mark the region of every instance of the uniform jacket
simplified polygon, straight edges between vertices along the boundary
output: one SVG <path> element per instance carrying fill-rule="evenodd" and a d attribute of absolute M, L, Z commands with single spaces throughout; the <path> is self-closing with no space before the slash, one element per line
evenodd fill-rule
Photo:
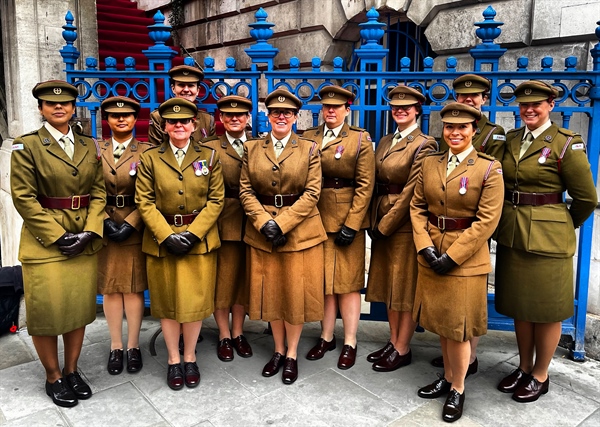
<path fill-rule="evenodd" d="M 38 130 L 14 139 L 11 161 L 11 193 L 14 205 L 24 221 L 21 233 L 19 261 L 30 263 L 41 263 L 67 259 L 60 251 L 55 243 L 65 232 L 78 233 L 84 231 L 90 231 L 101 237 L 103 233 L 103 212 L 106 201 L 106 195 L 99 152 L 96 142 L 90 137 L 77 133 L 73 128 L 74 144 L 74 160 L 70 159 L 59 144 L 43 126 Z M 76 210 L 44 209 L 37 200 L 37 196 L 58 197 L 65 197 L 90 194 L 90 206 Z M 82 254 L 91 254 L 97 252 L 102 246 L 100 239 L 92 239 Z"/>
<path fill-rule="evenodd" d="M 403 138 L 390 150 L 393 138 L 393 134 L 386 135 L 381 139 L 375 152 L 376 166 L 376 183 L 400 185 L 404 187 L 402 193 L 377 196 L 375 188 L 371 208 L 371 225 L 373 229 L 378 229 L 383 234 L 388 236 L 397 231 L 411 233 L 412 229 L 410 221 L 410 201 L 413 196 L 414 188 L 424 159 L 429 153 L 437 151 L 437 144 L 433 137 L 424 134 L 418 127 L 409 135 Z"/>
<path fill-rule="evenodd" d="M 239 194 L 239 186 L 242 163 L 242 159 L 228 141 L 226 134 L 220 136 L 212 136 L 202 141 L 202 144 L 218 152 L 221 160 L 224 182 L 226 188 Z M 218 220 L 218 225 L 221 241 L 242 241 L 246 219 L 244 211 L 240 202 L 239 198 L 224 197 L 224 207 Z"/>
<path fill-rule="evenodd" d="M 192 135 L 193 141 L 198 142 L 202 139 L 215 134 L 215 124 L 213 116 L 203 111 L 198 111 L 196 118 L 196 128 Z M 168 142 L 168 138 L 163 130 L 163 121 L 157 109 L 151 112 L 150 117 L 150 121 L 148 129 L 148 141 L 154 145 L 159 145 L 164 141 Z"/>
<path fill-rule="evenodd" d="M 298 136 L 294 132 L 277 160 L 269 132 L 266 137 L 247 141 L 244 145 L 244 153 L 240 184 L 240 200 L 250 223 L 246 227 L 244 241 L 251 246 L 267 252 L 272 252 L 272 245 L 259 230 L 269 220 L 274 219 L 287 237 L 286 245 L 276 248 L 276 252 L 291 252 L 310 248 L 326 240 L 327 238 L 317 206 L 321 188 L 321 167 L 318 147 L 315 142 Z M 278 194 L 301 194 L 300 198 L 291 206 L 278 207 L 263 204 L 257 199 L 256 194 L 271 196 Z"/>
<path fill-rule="evenodd" d="M 102 155 L 103 165 L 103 172 L 107 195 L 113 196 L 120 195 L 134 195 L 137 175 L 137 167 L 139 163 L 140 155 L 153 146 L 149 143 L 138 141 L 134 138 L 128 145 L 116 164 L 114 160 L 112 139 L 102 142 L 100 147 Z M 119 207 L 110 205 L 106 205 L 104 219 L 108 218 L 120 225 L 125 222 L 132 226 L 137 230 L 127 240 L 116 244 L 123 245 L 141 244 L 142 239 L 142 233 L 144 226 L 143 222 L 135 205 Z M 104 236 L 104 244 L 108 243 L 108 237 Z M 136 173 L 130 176 L 130 170 Z"/>
<path fill-rule="evenodd" d="M 492 156 L 498 160 L 501 160 L 503 155 L 506 137 L 505 136 L 505 130 L 500 126 L 494 123 L 490 122 L 488 118 L 484 115 L 482 115 L 482 119 L 478 121 L 477 126 L 476 135 L 473 136 L 472 145 L 476 150 Z M 440 140 L 440 151 L 448 150 L 449 148 L 443 137 Z"/>
<path fill-rule="evenodd" d="M 204 254 L 220 247 L 220 243 L 216 221 L 223 208 L 224 191 L 222 171 L 218 153 L 207 147 L 203 147 L 197 142 L 191 141 L 180 168 L 168 142 L 163 142 L 159 147 L 155 147 L 143 153 L 140 158 L 141 162 L 138 168 L 135 199 L 138 210 L 146 226 L 144 233 L 142 247 L 143 252 L 151 256 L 162 257 L 167 256 L 167 249 L 162 243 L 171 234 L 189 231 L 201 239 L 187 254 Z M 163 215 L 190 214 L 198 212 L 198 215 L 191 224 L 179 226 L 168 224 Z M 211 170 L 207 175 L 196 176 L 193 162 L 204 161 Z"/>
<path fill-rule="evenodd" d="M 553 124 L 547 130 L 535 139 L 523 157 L 519 160 L 520 143 L 524 136 L 525 127 L 510 131 L 507 136 L 507 145 L 502 162 L 506 191 L 515 191 L 545 193 L 558 193 L 567 190 L 573 201 L 569 210 L 565 203 L 538 206 L 524 205 L 515 206 L 509 201 L 504 201 L 501 220 L 495 237 L 499 244 L 541 255 L 557 257 L 569 257 L 574 255 L 576 244 L 574 229 L 580 226 L 595 209 L 597 202 L 597 195 L 585 149 L 585 144 L 579 135 Z M 544 163 L 538 161 L 545 146 L 552 151 Z M 565 151 L 559 167 L 558 160 L 568 138 L 572 138 Z"/>
<path fill-rule="evenodd" d="M 337 138 L 329 142 L 321 151 L 321 165 L 323 177 L 332 178 L 341 178 L 354 181 L 354 187 L 347 187 L 338 189 L 330 188 L 323 188 L 319 200 L 318 207 L 325 229 L 328 233 L 335 233 L 340 231 L 343 225 L 355 231 L 369 226 L 368 210 L 373 190 L 375 171 L 375 161 L 372 141 L 369 133 L 363 129 L 344 124 Z M 320 148 L 323 140 L 324 125 L 306 130 L 303 136 L 316 142 Z M 339 159 L 335 158 L 336 153 L 342 154 Z"/>
<path fill-rule="evenodd" d="M 425 160 L 414 191 L 414 196 L 411 202 L 411 216 L 415 244 L 417 252 L 429 246 L 435 246 L 440 255 L 447 253 L 459 266 L 450 270 L 449 275 L 466 276 L 486 274 L 491 271 L 490 257 L 487 241 L 492 235 L 499 221 L 504 193 L 501 164 L 491 157 L 473 150 L 446 178 L 448 152 L 436 153 L 428 156 Z M 464 230 L 449 230 L 443 231 L 428 221 L 429 214 L 454 218 L 476 218 L 472 225 Z M 461 178 L 467 178 L 467 192 L 463 196 L 458 192 L 461 187 Z M 430 267 L 420 254 L 417 261 L 424 267 Z M 489 169 L 489 177 L 485 178 Z"/>

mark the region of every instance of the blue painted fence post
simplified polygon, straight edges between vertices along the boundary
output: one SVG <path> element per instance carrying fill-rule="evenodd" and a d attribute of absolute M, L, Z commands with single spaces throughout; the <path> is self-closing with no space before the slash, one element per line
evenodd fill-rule
<path fill-rule="evenodd" d="M 60 51 L 60 53 L 66 66 L 66 71 L 74 70 L 75 65 L 80 55 L 80 53 L 74 45 L 75 40 L 77 39 L 77 35 L 76 31 L 77 27 L 73 25 L 74 19 L 72 14 L 69 10 L 65 17 L 66 24 L 61 28 L 65 29 L 62 33 L 62 37 L 67 43 Z"/>

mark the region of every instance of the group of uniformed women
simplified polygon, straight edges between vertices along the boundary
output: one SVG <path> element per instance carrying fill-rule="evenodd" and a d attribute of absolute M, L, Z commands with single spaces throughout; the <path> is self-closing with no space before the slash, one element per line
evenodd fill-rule
<path fill-rule="evenodd" d="M 40 83 L 32 90 L 45 121 L 43 128 L 14 140 L 11 183 L 13 202 L 24 220 L 19 257 L 23 267 L 29 331 L 46 373 L 46 392 L 58 406 L 73 406 L 93 393 L 76 369 L 85 327 L 95 319 L 95 291 L 102 293 L 111 342 L 107 370 L 119 375 L 126 360 L 128 372 L 138 372 L 143 366 L 139 343 L 144 289 L 150 289 L 152 315 L 160 318 L 168 353 L 167 385 L 173 389 L 197 386 L 200 380 L 195 351 L 203 319 L 214 313 L 219 330 L 218 358 L 225 361 L 253 355 L 242 330 L 245 316 L 270 322 L 274 342 L 273 355 L 263 368 L 263 377 L 275 376 L 283 367 L 282 382 L 292 384 L 298 377 L 297 350 L 304 322 L 321 321 L 322 335 L 305 357 L 315 361 L 337 347 L 333 332 L 338 309 L 343 319 L 344 343 L 337 362 L 338 369 L 350 369 L 356 361 L 360 292 L 364 286 L 366 230 L 373 240 L 366 300 L 386 303 L 391 337 L 385 346 L 367 356 L 375 371 L 389 372 L 411 363 L 410 341 L 417 323 L 440 336 L 444 376 L 417 391 L 420 398 L 446 397 L 442 418 L 451 423 L 463 415 L 465 377 L 474 371 L 470 340 L 487 332 L 487 274 L 492 270 L 487 242 L 494 233 L 498 243 L 496 275 L 496 310 L 514 318 L 521 364 L 497 386 L 521 402 L 532 401 L 548 391 L 548 367 L 560 336 L 560 322 L 572 315 L 572 259 L 575 248 L 574 231 L 593 211 L 598 200 L 581 137 L 549 122 L 557 89 L 539 81 L 524 82 L 514 91 L 525 127 L 509 132 L 507 139 L 482 117 L 481 103 L 474 102 L 483 78 L 472 75 L 455 80 L 457 88 L 476 87 L 440 111 L 446 150 L 438 152 L 435 140 L 420 130 L 417 120 L 426 96 L 409 86 L 397 85 L 387 95 L 397 130 L 380 141 L 375 152 L 368 132 L 344 123 L 355 95 L 340 86 L 325 86 L 319 92 L 324 123 L 299 136 L 292 130 L 303 102 L 285 89 L 276 89 L 264 99 L 272 131 L 263 137 L 249 140 L 245 130 L 252 104 L 247 98 L 231 95 L 217 101 L 225 131 L 223 136 L 196 135 L 198 110 L 193 101 L 200 75 L 182 65 L 171 70 L 175 97 L 161 104 L 152 121 L 161 124 L 154 144 L 139 142 L 132 135 L 140 104 L 128 98 L 110 97 L 101 104 L 113 137 L 100 144 L 69 127 L 78 90 L 62 80 Z M 64 369 L 60 371 L 56 336 L 64 337 Z M 126 352 L 121 333 L 124 312 L 128 326 Z M 569 209 L 562 198 L 566 189 L 573 200 Z M 489 139 L 495 157 L 482 153 Z M 485 143 L 473 144 L 484 128 Z"/>

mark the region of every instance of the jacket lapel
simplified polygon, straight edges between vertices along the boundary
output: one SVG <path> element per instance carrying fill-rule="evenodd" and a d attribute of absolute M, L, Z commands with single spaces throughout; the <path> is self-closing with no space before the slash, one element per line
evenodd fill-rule
<path fill-rule="evenodd" d="M 265 155 L 269 161 L 275 165 L 279 164 L 276 156 L 274 147 L 272 142 L 271 133 L 268 133 L 264 140 L 263 141 L 263 148 Z"/>
<path fill-rule="evenodd" d="M 42 143 L 46 148 L 47 151 L 56 157 L 72 165 L 72 162 L 58 142 L 54 139 L 44 126 L 39 129 L 38 133 L 42 141 Z"/>
<path fill-rule="evenodd" d="M 556 136 L 558 129 L 556 126 L 550 126 L 549 128 L 536 138 L 533 140 L 531 145 L 525 153 L 521 159 L 522 160 L 529 157 L 537 155 L 538 152 L 545 148 L 547 144 L 552 142 Z"/>
<path fill-rule="evenodd" d="M 474 165 L 477 157 L 477 153 L 476 149 L 473 149 L 466 158 L 461 161 L 457 167 L 453 170 L 447 178 L 447 182 L 448 182 L 461 177 L 461 175 L 467 173 L 469 167 Z M 446 167 L 447 165 L 448 154 L 446 154 Z"/>
<path fill-rule="evenodd" d="M 278 159 L 278 163 L 282 163 L 284 161 L 294 153 L 298 146 L 298 135 L 296 135 L 293 131 L 286 145 L 283 150 Z"/>

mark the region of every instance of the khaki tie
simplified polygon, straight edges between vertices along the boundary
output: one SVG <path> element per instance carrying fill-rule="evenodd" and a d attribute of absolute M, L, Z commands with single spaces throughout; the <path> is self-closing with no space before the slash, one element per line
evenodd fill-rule
<path fill-rule="evenodd" d="M 176 159 L 179 165 L 180 167 L 185 156 L 185 154 L 184 150 L 180 149 L 178 149 L 175 154 Z"/>
<path fill-rule="evenodd" d="M 532 133 L 528 132 L 524 140 L 522 140 L 520 149 L 519 158 L 520 159 L 526 152 L 531 145 L 534 139 Z"/>
<path fill-rule="evenodd" d="M 68 136 L 64 136 L 59 140 L 62 142 L 64 151 L 71 160 L 73 160 L 74 151 L 72 142 Z"/>
<path fill-rule="evenodd" d="M 324 148 L 331 140 L 335 139 L 335 138 L 333 130 L 330 129 L 326 131 L 322 142 L 322 148 Z"/>
<path fill-rule="evenodd" d="M 233 140 L 232 145 L 235 150 L 240 157 L 243 157 L 243 145 L 240 139 L 234 139 L 234 142 Z"/>
<path fill-rule="evenodd" d="M 457 167 L 459 163 L 458 158 L 456 155 L 452 155 L 450 158 L 450 160 L 447 167 L 447 176 L 449 176 L 453 170 Z"/>
<path fill-rule="evenodd" d="M 398 141 L 402 139 L 402 136 L 400 132 L 397 132 L 394 136 L 392 140 L 392 143 L 390 149 L 392 149 L 398 142 Z"/>
<path fill-rule="evenodd" d="M 120 158 L 123 154 L 125 150 L 125 148 L 124 144 L 118 144 L 116 149 L 114 150 L 113 154 L 115 163 L 117 163 Z"/>
<path fill-rule="evenodd" d="M 282 141 L 279 140 L 278 139 L 274 145 L 276 156 L 278 158 L 283 150 L 284 148 Z"/>

